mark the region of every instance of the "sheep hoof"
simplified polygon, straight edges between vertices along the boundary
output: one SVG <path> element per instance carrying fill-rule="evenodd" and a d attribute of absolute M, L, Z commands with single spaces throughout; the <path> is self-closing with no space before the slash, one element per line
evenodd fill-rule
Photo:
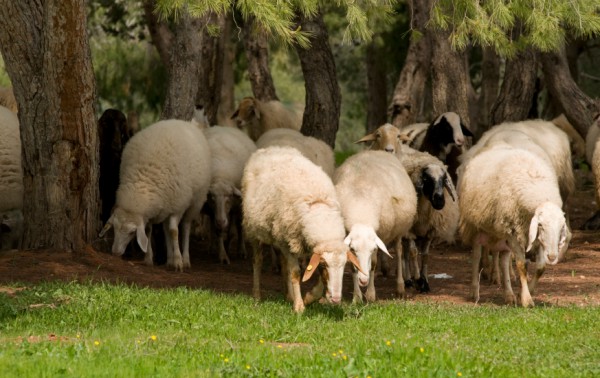
<path fill-rule="evenodd" d="M 516 305 L 517 301 L 515 295 L 511 293 L 512 294 L 506 294 L 505 297 L 505 303 L 508 305 L 512 305 L 512 306 Z"/>
<path fill-rule="evenodd" d="M 428 282 L 425 278 L 421 277 L 422 278 L 417 279 L 415 283 L 415 286 L 418 291 L 422 293 L 425 293 L 430 292 L 430 288 Z"/>
<path fill-rule="evenodd" d="M 221 263 L 224 265 L 229 265 L 231 264 L 229 258 L 227 257 L 223 258 L 221 258 Z"/>
<path fill-rule="evenodd" d="M 293 308 L 294 312 L 298 313 L 299 314 L 304 312 L 305 308 L 305 307 L 302 301 L 297 301 L 299 302 L 295 302 Z"/>
<path fill-rule="evenodd" d="M 404 281 L 405 288 L 409 288 L 413 287 L 413 280 L 411 279 L 407 280 Z"/>
<path fill-rule="evenodd" d="M 370 303 L 375 302 L 376 300 L 376 295 L 374 291 L 373 293 L 367 292 L 365 296 L 367 302 Z"/>

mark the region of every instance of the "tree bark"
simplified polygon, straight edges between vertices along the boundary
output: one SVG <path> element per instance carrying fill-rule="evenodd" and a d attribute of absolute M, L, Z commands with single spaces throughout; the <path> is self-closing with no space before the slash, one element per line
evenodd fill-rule
<path fill-rule="evenodd" d="M 370 133 L 380 126 L 387 122 L 387 80 L 385 59 L 383 55 L 382 47 L 378 43 L 378 36 L 374 35 L 372 40 L 366 47 L 367 88 L 368 97 L 367 104 L 367 133 Z"/>
<path fill-rule="evenodd" d="M 312 33 L 309 47 L 305 49 L 296 44 L 296 50 L 299 56 L 305 82 L 306 93 L 305 108 L 301 130 L 304 135 L 315 137 L 324 141 L 333 148 L 335 144 L 335 139 L 339 124 L 341 101 L 341 95 L 337 77 L 335 62 L 328 40 L 328 33 L 323 20 L 322 14 L 318 13 L 312 19 L 302 15 L 298 18 L 302 30 Z"/>
<path fill-rule="evenodd" d="M 479 105 L 478 134 L 480 135 L 492 126 L 491 115 L 491 109 L 498 95 L 500 80 L 500 58 L 492 48 L 486 47 L 488 48 L 483 48 L 482 70 L 482 78 L 480 95 L 479 100 Z"/>
<path fill-rule="evenodd" d="M 425 0 L 415 3 L 414 0 L 407 1 L 412 18 L 411 23 L 413 30 L 405 62 L 396 85 L 391 103 L 388 110 L 392 125 L 399 127 L 414 123 L 421 114 L 424 103 L 426 84 L 430 72 L 431 50 L 431 42 L 429 37 L 429 33 L 426 29 L 426 24 L 429 19 L 429 14 L 431 7 L 431 0 Z"/>
<path fill-rule="evenodd" d="M 3 0 L 0 4 L 0 48 L 19 106 L 24 182 L 24 233 L 22 243 L 24 249 L 50 248 L 77 251 L 96 238 L 99 230 L 98 145 L 94 104 L 95 85 L 86 26 L 86 2 L 69 0 L 27 1 L 27 2 Z"/>
<path fill-rule="evenodd" d="M 593 117 L 600 112 L 599 105 L 589 97 L 578 87 L 570 73 L 564 48 L 562 48 L 559 52 L 541 53 L 541 58 L 544 80 L 548 90 L 553 97 L 561 106 L 564 110 L 565 115 L 574 127 L 580 134 L 585 136 L 593 121 Z"/>
<path fill-rule="evenodd" d="M 231 37 L 232 17 L 230 14 L 225 20 L 225 27 L 223 33 L 224 45 L 223 43 L 224 53 L 221 91 L 217 117 L 217 124 L 224 126 L 235 126 L 235 122 L 231 119 L 231 115 L 235 112 L 235 100 L 234 91 L 235 85 L 234 74 L 235 44 L 230 41 Z"/>
<path fill-rule="evenodd" d="M 466 126 L 470 126 L 468 90 L 469 92 L 470 79 L 467 68 L 465 53 L 456 51 L 451 48 L 449 41 L 449 31 L 438 31 L 432 32 L 432 87 L 433 111 L 435 117 L 445 112 L 452 111 L 459 114 Z"/>
<path fill-rule="evenodd" d="M 191 17 L 187 11 L 183 11 L 181 14 L 175 27 L 174 36 L 170 57 L 171 61 L 169 71 L 169 80 L 162 117 L 164 119 L 174 118 L 178 119 L 191 120 L 195 107 L 196 95 L 198 91 L 198 79 L 200 71 L 201 49 L 201 29 L 202 23 L 201 19 L 195 17 Z"/>
<path fill-rule="evenodd" d="M 276 91 L 271 74 L 269 66 L 269 59 L 268 42 L 266 33 L 258 28 L 253 17 L 247 19 L 243 28 L 243 36 L 244 46 L 248 63 L 247 69 L 254 97 L 262 101 L 279 100 Z"/>
<path fill-rule="evenodd" d="M 225 16 L 210 13 L 203 17 L 203 25 L 201 36 L 201 55 L 200 72 L 198 78 L 198 92 L 196 96 L 196 104 L 202 104 L 204 108 L 204 112 L 211 126 L 217 124 L 217 116 L 221 92 L 223 77 L 224 46 L 225 42 L 223 31 L 225 27 Z M 208 31 L 208 25 L 216 24 L 220 31 L 219 35 L 215 36 L 210 35 Z"/>
<path fill-rule="evenodd" d="M 166 22 L 160 21 L 158 17 L 154 12 L 156 0 L 145 0 L 143 3 L 145 18 L 150 34 L 152 42 L 156 48 L 163 64 L 167 70 L 170 68 L 170 54 L 172 42 L 174 37 Z"/>

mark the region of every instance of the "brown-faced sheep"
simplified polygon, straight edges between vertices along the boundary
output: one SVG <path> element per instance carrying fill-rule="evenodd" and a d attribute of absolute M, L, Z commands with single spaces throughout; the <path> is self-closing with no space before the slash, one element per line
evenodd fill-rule
<path fill-rule="evenodd" d="M 285 106 L 280 102 L 275 100 L 264 102 L 252 97 L 246 97 L 240 101 L 238 107 L 231 117 L 240 129 L 246 129 L 248 134 L 252 140 L 257 141 L 260 136 L 269 130 L 277 128 L 287 128 L 296 130 L 300 130 L 302 123 L 302 113 L 296 111 Z"/>

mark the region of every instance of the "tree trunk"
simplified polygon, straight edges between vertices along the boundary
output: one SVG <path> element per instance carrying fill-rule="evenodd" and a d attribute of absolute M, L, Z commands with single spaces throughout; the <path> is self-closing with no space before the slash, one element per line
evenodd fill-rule
<path fill-rule="evenodd" d="M 470 80 L 466 64 L 467 60 L 464 52 L 457 52 L 452 49 L 449 42 L 449 32 L 440 30 L 431 33 L 432 45 L 432 94 L 434 118 L 445 112 L 452 111 L 458 113 L 468 128 L 470 124 L 468 95 Z"/>
<path fill-rule="evenodd" d="M 224 51 L 223 49 L 224 56 L 222 70 L 222 81 L 220 99 L 220 103 L 218 109 L 217 120 L 217 124 L 223 126 L 235 126 L 235 122 L 231 119 L 231 115 L 235 112 L 235 100 L 234 91 L 235 85 L 234 74 L 235 44 L 230 41 L 231 37 L 232 20 L 232 16 L 230 15 L 225 18 L 225 27 L 223 33 L 224 44 L 223 45 Z"/>
<path fill-rule="evenodd" d="M 203 17 L 203 25 L 201 36 L 201 54 L 200 73 L 198 77 L 198 92 L 196 95 L 196 104 L 202 104 L 204 108 L 204 113 L 208 119 L 210 125 L 217 125 L 217 115 L 221 93 L 223 74 L 224 48 L 225 41 L 223 31 L 225 27 L 225 16 L 210 13 Z M 216 24 L 220 31 L 219 35 L 215 36 L 210 35 L 208 25 Z"/>
<path fill-rule="evenodd" d="M 262 101 L 278 100 L 277 94 L 270 71 L 269 64 L 268 42 L 266 33 L 258 28 L 255 24 L 254 18 L 251 17 L 246 20 L 243 30 L 243 36 L 244 46 L 248 63 L 247 69 L 254 97 Z"/>
<path fill-rule="evenodd" d="M 408 2 L 410 13 L 412 16 L 411 24 L 413 30 L 405 62 L 396 85 L 391 103 L 388 111 L 392 124 L 399 127 L 415 123 L 422 110 L 427 80 L 430 71 L 431 51 L 431 42 L 429 36 L 429 32 L 426 31 L 426 24 L 429 20 L 429 12 L 431 8 L 431 0 L 425 0 L 418 2 L 411 0 Z"/>
<path fill-rule="evenodd" d="M 201 19 L 195 17 L 191 17 L 187 11 L 182 11 L 175 26 L 174 38 L 170 56 L 171 62 L 168 71 L 170 74 L 162 117 L 164 119 L 177 118 L 175 119 L 191 120 L 194 112 L 195 106 L 196 95 L 198 91 L 198 79 L 200 71 L 201 47 L 201 29 L 202 23 Z"/>
<path fill-rule="evenodd" d="M 306 93 L 305 108 L 301 130 L 304 135 L 315 137 L 324 141 L 333 148 L 335 144 L 335 139 L 339 124 L 341 101 L 340 87 L 338 83 L 334 58 L 328 40 L 328 33 L 323 20 L 322 14 L 318 13 L 313 19 L 303 15 L 299 17 L 301 29 L 311 33 L 310 46 L 306 49 L 296 45 L 296 50 L 299 56 L 305 82 Z"/>
<path fill-rule="evenodd" d="M 593 121 L 593 117 L 600 111 L 598 104 L 584 93 L 577 85 L 570 74 L 564 48 L 558 52 L 542 53 L 541 57 L 544 80 L 548 90 L 553 97 L 561 106 L 564 110 L 565 115 L 574 127 L 581 135 L 585 136 Z"/>
<path fill-rule="evenodd" d="M 167 70 L 170 68 L 170 54 L 172 42 L 174 37 L 166 22 L 159 20 L 158 16 L 153 12 L 156 5 L 156 0 L 145 0 L 143 3 L 144 12 L 145 16 L 145 20 L 149 30 L 152 42 L 156 48 L 163 64 Z"/>
<path fill-rule="evenodd" d="M 374 35 L 372 40 L 366 47 L 367 88 L 368 93 L 367 108 L 367 133 L 370 133 L 380 126 L 387 122 L 387 80 L 385 59 L 382 46 L 378 43 L 379 35 Z"/>
<path fill-rule="evenodd" d="M 492 126 L 491 115 L 491 109 L 497 97 L 500 83 L 500 58 L 492 48 L 486 47 L 488 48 L 483 48 L 482 70 L 482 78 L 480 95 L 479 100 L 479 105 L 478 134 L 480 135 Z"/>
<path fill-rule="evenodd" d="M 86 28 L 86 2 L 68 0 L 26 1 L 0 1 L 0 47 L 7 71 L 11 79 L 19 106 L 24 182 L 24 233 L 22 243 L 23 249 L 50 248 L 75 251 L 79 250 L 96 238 L 99 230 L 98 143 L 94 104 L 95 83 Z"/>

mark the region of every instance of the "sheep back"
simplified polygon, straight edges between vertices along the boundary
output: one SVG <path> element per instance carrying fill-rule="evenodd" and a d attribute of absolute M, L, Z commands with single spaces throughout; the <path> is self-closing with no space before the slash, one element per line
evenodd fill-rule
<path fill-rule="evenodd" d="M 302 113 L 296 111 L 288 108 L 279 101 L 275 100 L 264 102 L 252 97 L 245 97 L 240 103 L 232 118 L 236 120 L 238 127 L 242 128 L 246 126 L 248 134 L 252 140 L 257 141 L 262 134 L 269 130 L 277 128 L 287 128 L 296 130 L 300 130 L 302 123 Z"/>

